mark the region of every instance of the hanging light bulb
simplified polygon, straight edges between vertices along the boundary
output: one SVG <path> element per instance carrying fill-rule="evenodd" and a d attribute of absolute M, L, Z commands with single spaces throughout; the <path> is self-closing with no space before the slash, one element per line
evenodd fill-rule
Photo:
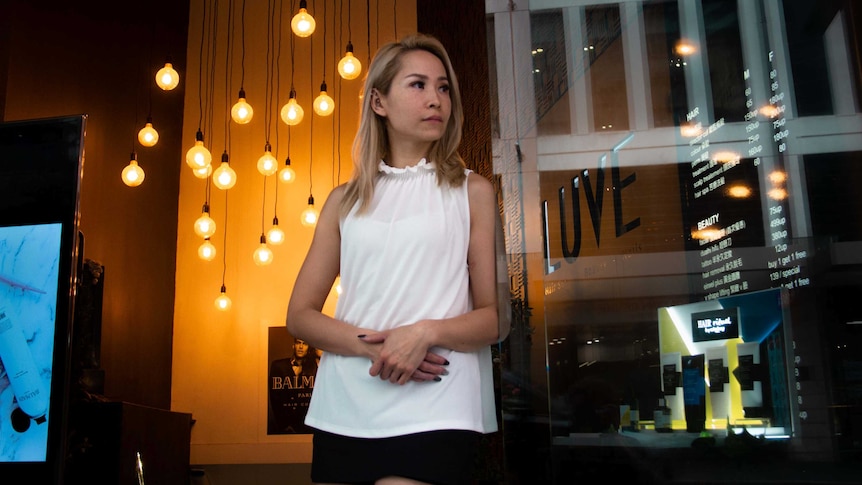
<path fill-rule="evenodd" d="M 158 132 L 153 128 L 152 121 L 152 117 L 148 115 L 147 121 L 145 125 L 138 133 L 138 139 L 141 145 L 146 147 L 150 147 L 154 146 L 158 142 L 159 136 Z"/>
<path fill-rule="evenodd" d="M 348 80 L 356 79 L 361 74 L 361 63 L 354 55 L 352 42 L 349 41 L 347 45 L 345 54 L 338 64 L 338 71 L 341 77 Z"/>
<path fill-rule="evenodd" d="M 291 161 L 289 155 L 285 162 L 284 166 L 279 172 L 278 177 L 281 182 L 286 183 L 292 183 L 296 178 L 296 174 L 294 170 L 290 167 Z"/>
<path fill-rule="evenodd" d="M 273 225 L 267 233 L 266 237 L 269 242 L 274 245 L 280 245 L 284 242 L 285 238 L 285 234 L 283 230 L 279 228 L 278 223 L 278 218 L 274 216 L 273 221 Z"/>
<path fill-rule="evenodd" d="M 278 170 L 278 163 L 276 158 L 271 154 L 271 145 L 267 142 L 265 146 L 264 154 L 258 159 L 257 168 L 260 173 L 265 176 L 269 176 L 275 174 Z"/>
<path fill-rule="evenodd" d="M 145 174 L 142 168 L 138 166 L 135 152 L 132 151 L 129 164 L 122 170 L 122 180 L 127 186 L 134 187 L 139 186 L 143 181 L 145 177 Z"/>
<path fill-rule="evenodd" d="M 280 112 L 280 117 L 287 125 L 294 126 L 298 124 L 302 121 L 304 114 L 304 110 L 298 103 L 296 99 L 296 93 L 294 89 L 291 89 L 290 93 L 289 100 L 282 108 Z"/>
<path fill-rule="evenodd" d="M 198 254 L 199 258 L 205 261 L 211 261 L 215 258 L 216 254 L 216 248 L 210 241 L 208 236 L 198 248 Z"/>
<path fill-rule="evenodd" d="M 193 173 L 197 178 L 202 179 L 206 179 L 213 174 L 213 168 L 211 163 L 205 167 L 193 169 Z"/>
<path fill-rule="evenodd" d="M 214 235 L 216 231 L 216 225 L 214 220 L 209 215 L 209 206 L 205 203 L 203 206 L 202 215 L 194 222 L 194 230 L 196 234 L 204 238 L 208 238 Z"/>
<path fill-rule="evenodd" d="M 301 217 L 301 221 L 302 225 L 308 227 L 312 227 L 316 225 L 317 220 L 319 216 L 319 212 L 315 209 L 314 204 L 314 198 L 310 194 L 308 201 L 308 207 L 302 212 Z"/>
<path fill-rule="evenodd" d="M 260 240 L 260 244 L 256 250 L 254 251 L 253 258 L 256 265 L 261 266 L 269 265 L 273 259 L 273 253 L 268 247 L 266 243 L 266 236 L 261 233 Z"/>
<path fill-rule="evenodd" d="M 172 90 L 178 86 L 179 82 L 179 75 L 172 65 L 172 64 L 169 58 L 163 67 L 157 73 L 155 77 L 156 84 L 162 89 L 166 91 Z"/>
<path fill-rule="evenodd" d="M 226 151 L 222 154 L 221 165 L 213 173 L 213 182 L 216 187 L 220 189 L 225 190 L 232 188 L 235 185 L 237 178 L 235 171 L 230 167 L 228 154 Z"/>
<path fill-rule="evenodd" d="M 239 124 L 246 124 L 250 122 L 253 116 L 253 110 L 250 104 L 246 101 L 244 89 L 239 89 L 238 100 L 233 106 L 231 110 L 231 116 L 234 121 Z"/>
<path fill-rule="evenodd" d="M 232 303 L 231 299 L 226 295 L 226 289 L 225 284 L 221 286 L 220 294 L 215 300 L 215 305 L 217 309 L 223 311 L 227 311 L 231 309 Z"/>
<path fill-rule="evenodd" d="M 314 18 L 307 12 L 307 0 L 300 0 L 298 13 L 294 15 L 291 21 L 291 28 L 295 35 L 302 37 L 308 37 L 314 32 L 316 25 Z"/>
<path fill-rule="evenodd" d="M 313 104 L 314 111 L 321 116 L 328 116 L 334 111 L 335 107 L 333 99 L 326 93 L 327 86 L 324 80 L 321 85 L 320 93 L 314 101 Z"/>
<path fill-rule="evenodd" d="M 201 130 L 197 130 L 195 145 L 186 152 L 186 163 L 193 169 L 198 169 L 203 168 L 211 164 L 212 156 L 208 149 L 204 146 L 203 139 L 203 134 Z"/>

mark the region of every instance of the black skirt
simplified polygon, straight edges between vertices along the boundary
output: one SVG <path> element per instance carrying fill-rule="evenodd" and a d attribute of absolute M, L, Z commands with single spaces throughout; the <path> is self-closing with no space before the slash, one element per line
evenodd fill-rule
<path fill-rule="evenodd" d="M 392 476 L 402 477 L 437 485 L 454 485 L 471 483 L 476 454 L 481 435 L 477 432 L 460 430 L 446 430 L 426 432 L 386 438 L 353 438 L 315 430 L 313 438 L 313 452 L 311 478 L 314 483 L 372 484 L 379 479 Z"/>

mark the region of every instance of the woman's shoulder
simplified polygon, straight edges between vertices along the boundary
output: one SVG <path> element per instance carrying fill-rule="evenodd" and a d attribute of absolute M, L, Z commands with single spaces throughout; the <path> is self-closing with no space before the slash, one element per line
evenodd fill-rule
<path fill-rule="evenodd" d="M 492 183 L 486 178 L 472 171 L 467 170 L 467 186 L 469 195 L 471 199 L 476 198 L 488 198 L 495 195 L 495 189 Z"/>
<path fill-rule="evenodd" d="M 342 184 L 332 189 L 326 197 L 320 216 L 318 223 L 325 225 L 332 224 L 333 228 L 337 228 L 338 224 L 339 224 L 342 201 L 345 195 L 345 184 Z"/>
<path fill-rule="evenodd" d="M 346 183 L 341 183 L 341 184 L 334 187 L 330 194 L 330 197 L 339 197 L 339 198 L 343 197 L 349 183 L 350 182 L 344 182 Z"/>
<path fill-rule="evenodd" d="M 327 195 L 326 204 L 330 204 L 335 206 L 339 205 L 341 201 L 344 197 L 346 191 L 347 183 L 343 183 L 333 188 L 331 192 Z"/>

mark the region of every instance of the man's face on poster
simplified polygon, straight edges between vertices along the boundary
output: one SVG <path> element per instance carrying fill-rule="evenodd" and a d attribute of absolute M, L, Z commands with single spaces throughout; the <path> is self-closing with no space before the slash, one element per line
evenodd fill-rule
<path fill-rule="evenodd" d="M 293 346 L 294 352 L 295 357 L 300 358 L 304 358 L 309 350 L 309 345 L 303 340 L 299 339 L 295 339 Z"/>

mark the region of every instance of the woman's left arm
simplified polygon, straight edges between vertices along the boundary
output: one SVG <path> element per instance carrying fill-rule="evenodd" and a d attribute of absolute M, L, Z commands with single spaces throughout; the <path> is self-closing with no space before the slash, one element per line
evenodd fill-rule
<path fill-rule="evenodd" d="M 471 351 L 498 342 L 508 334 L 508 328 L 501 329 L 498 311 L 497 258 L 499 215 L 495 191 L 492 184 L 484 177 L 473 174 L 467 177 L 470 212 L 469 242 L 467 260 L 469 275 L 469 283 L 473 305 L 473 310 L 465 314 L 450 318 L 435 320 L 421 320 L 414 324 L 396 328 L 386 333 L 415 332 L 414 338 L 419 338 L 430 346 L 437 346 L 458 351 Z"/>
<path fill-rule="evenodd" d="M 470 211 L 470 228 L 467 261 L 469 273 L 473 310 L 463 315 L 448 319 L 419 323 L 428 326 L 434 345 L 458 351 L 470 351 L 499 342 L 508 335 L 508 318 L 502 314 L 498 302 L 500 295 L 498 291 L 498 255 L 502 231 L 496 193 L 492 184 L 486 178 L 474 173 L 467 177 Z M 508 294 L 508 277 L 504 274 L 502 278 L 505 283 Z"/>

